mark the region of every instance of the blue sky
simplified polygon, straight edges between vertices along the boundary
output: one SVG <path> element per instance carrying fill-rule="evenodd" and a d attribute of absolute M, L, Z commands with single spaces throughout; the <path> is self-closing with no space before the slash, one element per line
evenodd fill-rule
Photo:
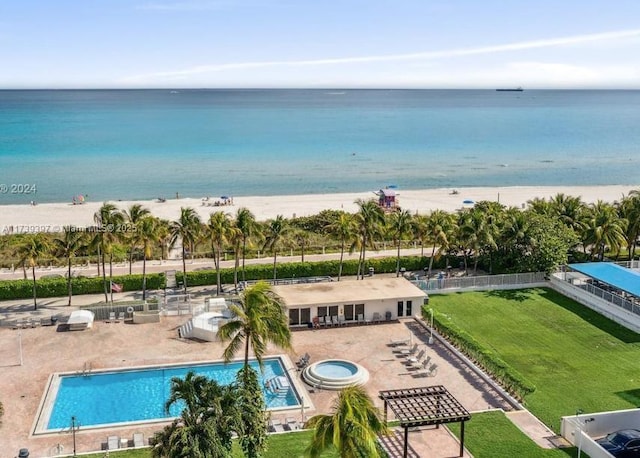
<path fill-rule="evenodd" d="M 640 2 L 633 0 L 211 0 L 0 0 L 0 88 L 279 87 L 483 88 L 522 86 L 529 88 L 640 88 Z"/>

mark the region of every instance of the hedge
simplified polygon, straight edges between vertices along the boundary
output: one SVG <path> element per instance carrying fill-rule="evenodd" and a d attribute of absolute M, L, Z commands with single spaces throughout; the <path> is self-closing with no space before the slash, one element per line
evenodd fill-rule
<path fill-rule="evenodd" d="M 33 281 L 29 279 L 25 280 L 9 280 L 0 282 L 0 300 L 6 300 L 25 299 L 33 297 Z M 59 297 L 63 297 L 68 295 L 67 278 L 43 278 L 36 281 L 36 293 L 38 298 Z M 103 280 L 102 277 L 78 277 L 72 279 L 72 289 L 73 295 L 90 294 L 100 294 L 104 292 Z M 136 275 L 113 276 L 113 282 L 123 286 L 123 291 L 136 291 L 142 289 L 142 274 L 134 274 Z M 165 278 L 163 273 L 147 274 L 146 285 L 147 289 L 157 289 L 164 288 L 165 284 Z"/>
<path fill-rule="evenodd" d="M 490 349 L 483 346 L 468 333 L 460 328 L 455 324 L 444 314 L 434 311 L 433 317 L 434 328 L 476 364 L 489 374 L 496 380 L 509 392 L 522 402 L 526 395 L 535 391 L 536 387 L 517 371 L 500 358 Z M 429 320 L 430 313 L 427 306 L 422 308 L 423 318 Z"/>

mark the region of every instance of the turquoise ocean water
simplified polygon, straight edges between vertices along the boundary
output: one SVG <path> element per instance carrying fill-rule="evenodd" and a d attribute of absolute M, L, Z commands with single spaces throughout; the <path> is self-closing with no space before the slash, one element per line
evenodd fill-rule
<path fill-rule="evenodd" d="M 639 184 L 640 178 L 640 91 L 598 91 L 526 90 L 522 92 L 498 92 L 489 90 L 164 90 L 0 91 L 0 183 L 10 187 L 0 194 L 0 204 L 39 202 L 68 202 L 73 195 L 88 194 L 91 200 L 146 199 L 175 196 L 264 195 L 366 191 L 393 184 L 402 189 L 477 186 Z M 37 195 L 12 192 L 11 185 L 35 185 Z"/>

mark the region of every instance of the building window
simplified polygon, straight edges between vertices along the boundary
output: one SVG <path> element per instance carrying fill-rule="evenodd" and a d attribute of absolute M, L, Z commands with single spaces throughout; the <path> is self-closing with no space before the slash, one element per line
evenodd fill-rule
<path fill-rule="evenodd" d="M 324 306 L 320 306 L 318 307 L 317 308 L 317 316 L 321 317 L 322 316 L 326 317 L 328 314 L 328 307 Z"/>
<path fill-rule="evenodd" d="M 364 317 L 365 309 L 365 304 L 356 304 L 355 307 L 355 314 L 356 318 L 361 315 Z"/>
<path fill-rule="evenodd" d="M 299 309 L 290 309 L 289 312 L 289 325 L 292 326 L 298 325 L 300 324 L 299 319 Z"/>
<path fill-rule="evenodd" d="M 397 304 L 397 316 L 399 317 L 404 316 L 404 302 L 402 301 L 398 301 Z"/>
<path fill-rule="evenodd" d="M 406 316 L 411 316 L 412 314 L 412 301 L 408 300 L 407 302 L 406 300 Z"/>
<path fill-rule="evenodd" d="M 346 304 L 348 305 L 344 305 L 344 312 L 345 320 L 349 321 L 353 321 L 354 319 L 354 305 L 352 304 Z"/>

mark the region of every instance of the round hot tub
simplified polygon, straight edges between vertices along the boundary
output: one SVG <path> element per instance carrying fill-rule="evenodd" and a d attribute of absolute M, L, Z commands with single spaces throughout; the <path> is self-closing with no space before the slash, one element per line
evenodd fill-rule
<path fill-rule="evenodd" d="M 323 360 L 312 364 L 305 368 L 302 375 L 304 380 L 309 384 L 315 387 L 326 389 L 338 390 L 351 385 L 362 384 L 366 383 L 369 378 L 369 374 L 367 370 L 358 364 L 345 360 L 332 359 L 330 360 Z"/>

